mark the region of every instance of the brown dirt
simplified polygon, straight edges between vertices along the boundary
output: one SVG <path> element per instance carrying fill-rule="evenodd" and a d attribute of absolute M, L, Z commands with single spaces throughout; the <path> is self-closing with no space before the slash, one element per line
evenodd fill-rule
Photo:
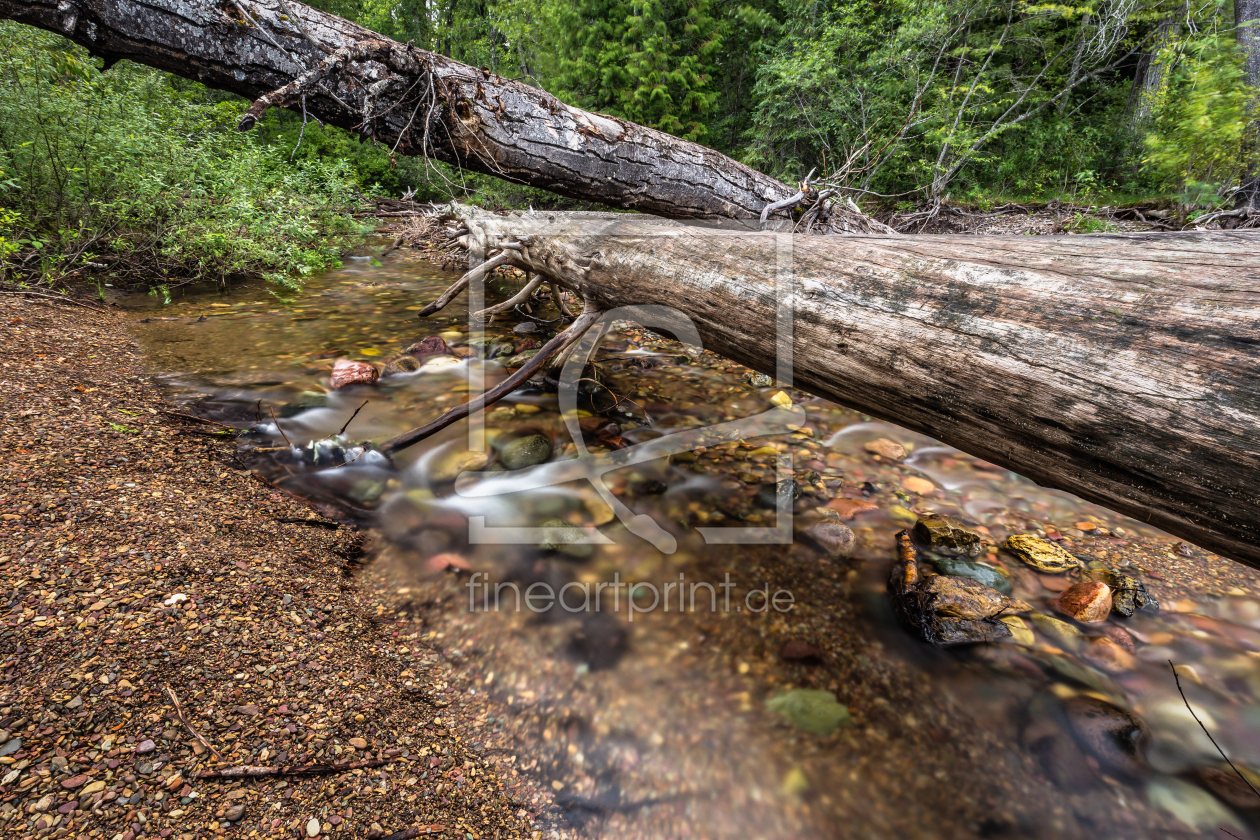
<path fill-rule="evenodd" d="M 388 833 L 424 824 L 445 826 L 448 838 L 529 837 L 526 813 L 510 802 L 464 732 L 448 728 L 429 699 L 421 642 L 401 635 L 350 576 L 362 551 L 360 534 L 336 523 L 316 522 L 309 509 L 251 477 L 234 461 L 232 444 L 215 438 L 212 427 L 171 418 L 143 369 L 142 356 L 118 315 L 8 296 L 0 301 L 2 463 L 0 467 L 0 584 L 7 593 L 0 620 L 0 834 L 7 837 L 144 837 L 305 836 L 313 818 L 321 835 L 363 837 L 376 824 Z M 383 765 L 312 778 L 199 779 L 198 771 L 233 765 L 295 765 L 383 761 Z M 177 693 L 190 723 L 226 759 L 221 766 L 177 720 L 166 687 Z M 233 829 L 224 815 L 245 806 Z"/>

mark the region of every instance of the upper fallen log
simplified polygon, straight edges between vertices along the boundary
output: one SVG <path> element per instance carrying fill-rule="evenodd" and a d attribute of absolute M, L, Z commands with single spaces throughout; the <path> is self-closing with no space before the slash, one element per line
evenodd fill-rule
<path fill-rule="evenodd" d="M 787 358 L 797 387 L 917 431 L 967 452 L 1146 522 L 1227 557 L 1260 568 L 1260 233 L 1218 232 L 1039 237 L 811 237 L 715 230 L 638 217 L 466 213 L 465 220 L 477 249 L 489 254 L 507 243 L 517 264 L 562 282 L 602 310 L 637 304 L 668 304 L 693 320 L 706 348 L 773 376 Z"/>
<path fill-rule="evenodd" d="M 268 107 L 301 107 L 320 119 L 372 138 L 403 155 L 429 155 L 451 164 L 572 197 L 673 218 L 755 220 L 764 207 L 797 191 L 714 150 L 623 120 L 570 107 L 544 91 L 384 37 L 348 21 L 290 0 L 0 0 L 0 16 L 60 34 L 105 58 L 106 66 L 125 58 L 257 100 L 241 126 L 248 129 Z"/>

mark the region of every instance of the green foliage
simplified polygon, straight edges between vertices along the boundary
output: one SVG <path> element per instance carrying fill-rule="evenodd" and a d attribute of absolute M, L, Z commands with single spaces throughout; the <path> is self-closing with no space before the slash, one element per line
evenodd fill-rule
<path fill-rule="evenodd" d="M 1249 147 L 1244 143 L 1251 119 L 1250 106 L 1254 94 L 1244 83 L 1241 56 L 1232 36 L 1216 36 L 1168 45 L 1166 61 L 1173 69 L 1156 105 L 1156 119 L 1145 139 L 1146 153 L 1145 163 L 1184 204 L 1216 204 L 1238 181 L 1248 161 L 1243 150 Z"/>
<path fill-rule="evenodd" d="M 286 161 L 284 152 L 234 128 L 244 103 L 124 62 L 102 74 L 84 51 L 54 36 L 7 22 L 0 25 L 0 162 L 8 187 L 0 190 L 0 235 L 5 238 L 3 276 L 52 282 L 105 265 L 119 281 L 161 286 L 171 282 L 262 274 L 280 282 L 337 264 L 339 250 L 360 232 L 344 210 L 357 202 L 349 166 L 336 160 Z"/>

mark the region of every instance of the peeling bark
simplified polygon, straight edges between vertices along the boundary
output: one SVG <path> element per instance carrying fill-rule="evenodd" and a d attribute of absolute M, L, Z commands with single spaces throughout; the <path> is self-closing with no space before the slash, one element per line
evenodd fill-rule
<path fill-rule="evenodd" d="M 1217 232 L 1040 237 L 811 237 L 715 230 L 638 217 L 608 218 L 607 214 L 493 215 L 462 209 L 471 238 L 488 253 L 509 242 L 513 263 L 566 285 L 601 310 L 636 304 L 669 304 L 693 319 L 708 349 L 776 376 L 776 326 L 790 312 L 790 343 L 796 387 L 926 434 L 976 456 L 1136 518 L 1235 560 L 1260 567 L 1260 234 Z"/>
<path fill-rule="evenodd" d="M 624 120 L 571 108 L 544 91 L 456 62 L 439 54 L 399 44 L 348 21 L 287 0 L 0 0 L 0 16 L 60 34 L 105 58 L 107 65 L 125 58 L 257 100 L 241 126 L 248 129 L 267 108 L 296 106 L 304 93 L 307 111 L 325 121 L 360 133 L 406 155 L 428 155 L 451 164 L 580 199 L 672 218 L 756 220 L 764 205 L 791 196 L 793 189 L 718 152 Z"/>

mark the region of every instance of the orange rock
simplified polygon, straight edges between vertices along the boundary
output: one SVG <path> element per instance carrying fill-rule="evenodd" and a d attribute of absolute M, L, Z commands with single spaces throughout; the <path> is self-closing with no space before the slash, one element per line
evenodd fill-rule
<path fill-rule="evenodd" d="M 881 438 L 876 440 L 868 442 L 864 446 L 865 451 L 891 460 L 898 461 L 904 459 L 906 455 L 905 449 L 899 444 L 885 438 Z"/>
<path fill-rule="evenodd" d="M 1105 621 L 1112 607 L 1112 595 L 1110 587 L 1101 582 L 1086 582 L 1073 585 L 1064 591 L 1057 600 L 1057 609 L 1082 623 L 1100 623 Z"/>
<path fill-rule="evenodd" d="M 865 500 L 846 498 L 837 498 L 827 503 L 826 507 L 837 512 L 843 520 L 850 520 L 862 513 L 878 510 L 878 506 Z"/>
<path fill-rule="evenodd" d="M 902 484 L 905 489 L 919 495 L 927 495 L 933 493 L 936 488 L 932 482 L 926 479 L 915 476 L 908 476 L 902 479 Z"/>

